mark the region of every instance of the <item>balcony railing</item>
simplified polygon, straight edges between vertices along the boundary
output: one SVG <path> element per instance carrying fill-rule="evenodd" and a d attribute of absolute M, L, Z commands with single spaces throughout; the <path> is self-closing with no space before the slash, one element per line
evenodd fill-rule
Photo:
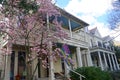
<path fill-rule="evenodd" d="M 63 30 L 69 35 L 67 36 L 71 39 L 67 39 L 70 40 L 72 42 L 85 45 L 88 45 L 86 40 L 86 36 L 84 31 L 80 30 L 79 32 L 72 32 L 74 31 L 70 32 L 69 30 L 63 28 Z M 8 36 L 6 35 L 2 35 L 0 38 L 0 42 L 3 46 L 4 45 L 8 42 L 7 39 L 4 39 Z M 24 43 L 24 39 L 20 39 L 22 38 L 18 39 L 17 39 L 15 44 L 22 44 L 20 45 L 24 44 L 23 41 Z M 55 25 L 50 24 L 50 26 L 54 26 Z M 53 28 L 55 27 L 51 27 Z"/>
<path fill-rule="evenodd" d="M 86 38 L 85 32 L 81 30 L 79 33 L 73 32 L 71 34 L 69 30 L 65 30 L 64 28 L 64 31 L 69 35 L 67 36 L 71 38 L 69 39 L 73 42 L 75 42 L 79 44 L 88 45 L 88 41 L 87 43 Z"/>
<path fill-rule="evenodd" d="M 105 49 L 110 51 L 114 51 L 114 47 L 110 46 L 111 45 L 105 46 L 104 45 L 102 46 L 103 45 L 92 44 L 91 48 L 90 46 L 91 50 L 93 48 L 98 48 Z"/>

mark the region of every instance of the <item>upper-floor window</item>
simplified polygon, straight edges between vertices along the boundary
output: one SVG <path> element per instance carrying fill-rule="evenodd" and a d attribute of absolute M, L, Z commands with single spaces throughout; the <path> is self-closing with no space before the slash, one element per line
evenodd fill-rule
<path fill-rule="evenodd" d="M 98 47 L 102 47 L 102 44 L 99 40 L 98 43 Z"/>
<path fill-rule="evenodd" d="M 90 42 L 91 40 L 91 47 L 93 47 L 93 40 L 91 38 Z"/>
<path fill-rule="evenodd" d="M 103 47 L 106 48 L 105 42 L 104 44 L 103 42 Z"/>

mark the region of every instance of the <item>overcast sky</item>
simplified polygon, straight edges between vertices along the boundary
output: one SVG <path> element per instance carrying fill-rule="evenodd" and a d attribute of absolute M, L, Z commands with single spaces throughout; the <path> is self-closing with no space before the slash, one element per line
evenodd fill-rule
<path fill-rule="evenodd" d="M 117 36 L 119 33 L 116 34 L 116 32 L 110 30 L 109 28 L 109 24 L 107 23 L 108 17 L 107 15 L 109 11 L 112 7 L 111 2 L 113 1 L 111 0 L 56 0 L 56 4 L 60 7 L 64 9 L 68 12 L 83 20 L 89 24 L 91 25 L 87 28 L 91 29 L 97 27 L 102 37 L 106 36 L 110 34 L 112 36 Z M 120 39 L 120 37 L 118 38 L 115 39 L 118 40 Z"/>

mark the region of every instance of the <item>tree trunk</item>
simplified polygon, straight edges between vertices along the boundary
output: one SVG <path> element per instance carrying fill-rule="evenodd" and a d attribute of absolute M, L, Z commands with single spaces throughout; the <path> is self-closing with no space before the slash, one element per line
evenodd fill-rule
<path fill-rule="evenodd" d="M 42 77 L 41 76 L 41 72 L 40 65 L 40 59 L 38 59 L 38 78 Z"/>
<path fill-rule="evenodd" d="M 32 76 L 32 67 L 31 63 L 27 63 L 26 68 L 27 73 L 26 78 L 26 80 L 30 80 Z"/>

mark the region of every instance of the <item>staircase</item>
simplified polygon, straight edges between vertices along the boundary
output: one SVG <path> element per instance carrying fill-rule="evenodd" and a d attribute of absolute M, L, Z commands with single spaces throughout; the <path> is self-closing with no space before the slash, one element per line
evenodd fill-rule
<path fill-rule="evenodd" d="M 76 74 L 79 75 L 79 80 L 83 80 L 81 79 L 86 77 L 80 74 L 81 73 L 75 72 L 75 71 L 71 69 L 67 66 L 67 68 L 70 72 L 71 71 Z M 54 80 L 69 80 L 67 78 L 62 76 L 62 77 L 57 78 Z M 38 78 L 40 79 L 35 78 L 34 80 L 49 80 L 49 78 Z"/>

